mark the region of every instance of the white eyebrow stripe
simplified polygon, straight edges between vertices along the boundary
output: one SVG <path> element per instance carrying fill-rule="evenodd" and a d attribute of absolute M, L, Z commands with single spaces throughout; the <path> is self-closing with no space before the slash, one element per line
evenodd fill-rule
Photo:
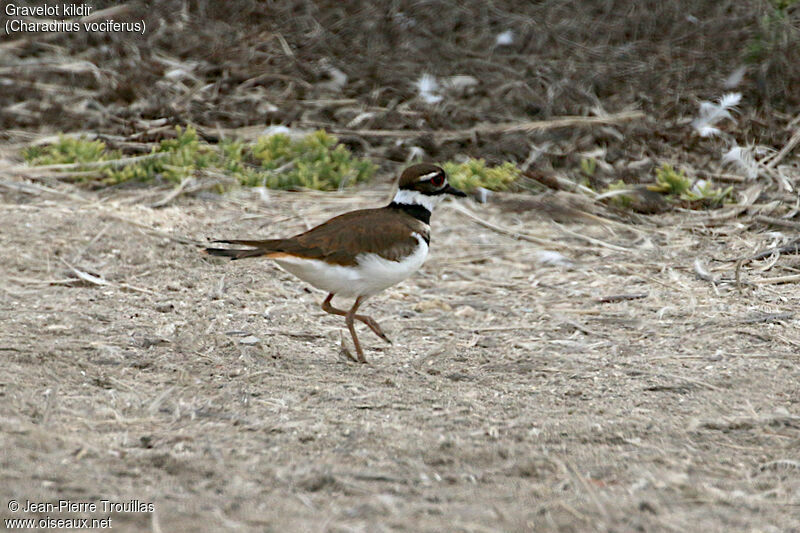
<path fill-rule="evenodd" d="M 427 174 L 421 175 L 419 178 L 420 181 L 425 181 L 423 180 L 431 179 L 436 176 L 440 174 L 440 171 L 437 170 Z"/>

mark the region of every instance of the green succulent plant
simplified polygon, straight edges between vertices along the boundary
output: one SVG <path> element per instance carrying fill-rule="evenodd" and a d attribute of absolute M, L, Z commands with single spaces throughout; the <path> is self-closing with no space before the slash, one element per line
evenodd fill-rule
<path fill-rule="evenodd" d="M 209 168 L 229 174 L 243 186 L 263 186 L 271 188 L 309 188 L 323 190 L 331 190 L 368 180 L 375 174 L 376 166 L 368 160 L 356 157 L 332 135 L 320 130 L 297 139 L 284 134 L 265 136 L 252 143 L 240 141 L 224 141 L 216 146 L 201 141 L 195 129 L 190 126 L 184 129 L 178 126 L 175 138 L 163 140 L 147 156 L 126 161 L 119 152 L 108 150 L 103 142 L 61 135 L 57 142 L 49 145 L 30 147 L 23 151 L 23 156 L 30 165 L 39 165 L 92 163 L 91 167 L 103 174 L 105 183 L 114 184 L 132 181 L 146 182 L 156 179 L 179 183 L 200 169 Z M 108 165 L 96 165 L 103 161 L 109 161 Z M 88 168 L 78 165 L 77 170 Z"/>
<path fill-rule="evenodd" d="M 448 176 L 449 182 L 455 187 L 468 192 L 480 187 L 495 191 L 502 191 L 507 190 L 521 177 L 521 170 L 512 163 L 508 162 L 492 167 L 487 166 L 483 159 L 471 159 L 461 163 L 457 163 L 449 161 L 441 164 Z"/>

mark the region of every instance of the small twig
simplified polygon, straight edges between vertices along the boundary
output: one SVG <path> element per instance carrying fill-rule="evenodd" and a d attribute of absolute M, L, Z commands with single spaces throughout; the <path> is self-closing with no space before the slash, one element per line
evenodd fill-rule
<path fill-rule="evenodd" d="M 728 209 L 721 209 L 717 212 L 713 213 L 698 220 L 698 222 L 708 223 L 711 222 L 721 222 L 729 219 L 734 218 L 742 213 L 752 206 L 762 193 L 764 186 L 759 183 L 750 187 L 741 193 L 742 197 L 742 201 Z"/>
<path fill-rule="evenodd" d="M 85 171 L 48 172 L 35 174 L 25 174 L 24 178 L 32 181 L 49 182 L 55 181 L 58 182 L 72 183 L 98 180 L 105 177 L 101 169 Z"/>
<path fill-rule="evenodd" d="M 747 182 L 747 178 L 735 174 L 723 173 L 704 173 L 699 176 L 722 182 L 735 183 L 743 183 Z"/>
<path fill-rule="evenodd" d="M 152 295 L 157 295 L 159 294 L 148 289 L 138 287 L 124 283 L 113 283 L 108 281 L 101 277 L 90 274 L 75 267 L 59 256 L 60 260 L 80 279 L 94 285 L 103 286 L 109 286 L 122 288 L 137 292 L 140 292 Z"/>
<path fill-rule="evenodd" d="M 616 245 L 572 231 L 557 223 L 553 224 L 567 234 L 586 241 L 596 245 L 617 251 L 632 253 L 632 249 Z"/>
<path fill-rule="evenodd" d="M 800 231 L 800 223 L 794 222 L 788 220 L 771 217 L 764 215 L 757 215 L 753 218 L 756 220 L 771 225 L 778 226 Z"/>
<path fill-rule="evenodd" d="M 749 282 L 756 285 L 765 285 L 774 284 L 791 283 L 800 281 L 800 274 L 796 274 L 794 275 L 790 275 L 777 277 L 757 279 Z"/>
<path fill-rule="evenodd" d="M 606 337 L 608 336 L 601 333 L 588 328 L 577 322 L 566 318 L 566 317 L 560 316 L 555 317 L 560 321 L 555 325 L 558 327 L 564 325 L 570 326 L 576 330 L 586 335 L 597 337 Z"/>
<path fill-rule="evenodd" d="M 156 208 L 162 207 L 166 205 L 174 199 L 181 195 L 188 187 L 195 184 L 196 180 L 191 177 L 182 180 L 179 186 L 174 188 L 170 193 L 160 200 L 149 205 L 151 206 L 149 207 Z"/>
<path fill-rule="evenodd" d="M 104 213 L 105 215 L 117 220 L 143 229 L 146 233 L 165 238 L 178 243 L 190 245 L 203 248 L 207 246 L 207 243 L 181 237 L 177 237 L 162 231 L 153 228 L 145 224 L 124 218 L 118 215 L 110 213 Z"/>
<path fill-rule="evenodd" d="M 680 375 L 668 373 L 658 372 L 641 372 L 644 374 L 649 375 L 653 377 L 661 377 L 661 376 L 672 379 L 681 380 L 693 384 L 715 391 L 720 391 L 724 389 L 710 384 L 704 381 Z"/>
<path fill-rule="evenodd" d="M 758 465 L 757 469 L 761 471 L 770 470 L 787 469 L 796 470 L 800 470 L 800 461 L 795 460 L 786 458 L 771 461 Z"/>
<path fill-rule="evenodd" d="M 72 170 L 94 168 L 100 168 L 108 166 L 115 167 L 119 167 L 145 160 L 162 158 L 170 155 L 170 152 L 158 152 L 137 156 L 108 160 L 80 163 L 58 164 L 38 166 L 18 166 L 4 170 L 12 174 L 23 175 L 46 171 L 51 171 Z"/>
<path fill-rule="evenodd" d="M 311 89 L 313 85 L 298 77 L 279 74 L 270 72 L 256 76 L 245 81 L 238 86 L 237 90 L 241 91 L 262 82 L 269 80 L 279 80 L 297 83 L 307 89 Z M 345 101 L 349 103 L 356 103 L 358 100 L 353 99 Z"/>
<path fill-rule="evenodd" d="M 499 326 L 477 327 L 464 327 L 460 328 L 462 331 L 478 333 L 485 332 L 501 332 L 506 331 L 529 330 L 537 330 L 541 328 L 540 324 L 522 324 L 524 325 L 512 326 Z"/>
<path fill-rule="evenodd" d="M 625 294 L 611 295 L 598 298 L 595 301 L 598 303 L 615 303 L 623 301 L 641 299 L 649 297 L 649 293 L 639 293 L 637 294 Z"/>
<path fill-rule="evenodd" d="M 787 244 L 779 247 L 770 248 L 746 258 L 737 259 L 739 261 L 744 262 L 748 262 L 762 259 L 773 256 L 775 254 L 795 254 L 800 253 L 800 239 L 796 239 Z"/>
<path fill-rule="evenodd" d="M 367 481 L 374 481 L 395 483 L 402 484 L 408 484 L 409 480 L 393 476 L 389 474 L 366 472 L 339 472 L 334 475 L 341 475 L 351 477 L 358 480 Z"/>
<path fill-rule="evenodd" d="M 66 192 L 40 185 L 18 182 L 12 182 L 0 181 L 0 187 L 2 187 L 23 192 L 30 194 L 37 195 L 43 192 L 46 193 L 64 197 L 83 202 L 87 202 L 90 201 L 78 195 Z"/>
<path fill-rule="evenodd" d="M 589 500 L 595 507 L 600 514 L 608 521 L 610 514 L 602 502 L 597 492 L 584 477 L 580 474 L 575 466 L 565 460 L 553 457 L 553 461 L 560 464 L 565 473 L 566 473 L 579 483 Z"/>
<path fill-rule="evenodd" d="M 477 223 L 487 228 L 502 234 L 508 235 L 517 239 L 531 242 L 552 248 L 569 249 L 577 249 L 591 251 L 595 249 L 588 247 L 580 247 L 574 246 L 570 247 L 563 244 L 533 236 L 528 234 L 513 231 L 494 224 L 479 217 L 460 204 L 453 203 L 449 204 L 451 208 L 463 214 Z"/>
<path fill-rule="evenodd" d="M 741 319 L 740 324 L 751 324 L 770 323 L 784 320 L 788 320 L 794 317 L 794 312 L 780 312 L 778 313 L 768 313 L 758 316 Z"/>
<path fill-rule="evenodd" d="M 800 129 L 797 129 L 787 143 L 766 165 L 766 169 L 774 169 L 780 161 L 782 161 L 788 153 L 790 153 L 800 142 Z"/>
<path fill-rule="evenodd" d="M 462 130 L 436 130 L 428 132 L 416 130 L 371 130 L 367 129 L 359 130 L 332 128 L 333 133 L 345 135 L 357 135 L 371 137 L 413 138 L 427 133 L 442 140 L 460 140 L 472 138 L 475 134 L 482 134 L 487 135 L 503 133 L 543 131 L 568 127 L 613 124 L 640 119 L 644 117 L 644 113 L 636 111 L 598 117 L 587 117 L 571 116 L 555 118 L 550 120 L 521 122 L 522 123 L 488 124 Z"/>
<path fill-rule="evenodd" d="M 75 255 L 72 261 L 75 262 L 79 261 L 80 259 L 86 251 L 104 235 L 109 228 L 111 224 L 106 224 L 79 252 Z"/>
<path fill-rule="evenodd" d="M 450 204 L 449 206 L 453 209 L 464 215 L 481 225 L 496 232 L 511 236 L 515 238 L 547 246 L 552 246 L 554 243 L 550 241 L 533 236 L 517 232 L 498 226 L 479 217 L 464 207 L 458 204 Z"/>

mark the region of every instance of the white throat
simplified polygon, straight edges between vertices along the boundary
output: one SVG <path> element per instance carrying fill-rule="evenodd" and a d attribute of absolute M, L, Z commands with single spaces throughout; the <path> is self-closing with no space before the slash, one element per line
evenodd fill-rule
<path fill-rule="evenodd" d="M 400 204 L 412 205 L 416 204 L 425 207 L 428 211 L 432 212 L 437 205 L 442 199 L 442 195 L 431 196 L 423 194 L 418 191 L 412 190 L 406 190 L 400 189 L 394 196 L 393 202 Z"/>

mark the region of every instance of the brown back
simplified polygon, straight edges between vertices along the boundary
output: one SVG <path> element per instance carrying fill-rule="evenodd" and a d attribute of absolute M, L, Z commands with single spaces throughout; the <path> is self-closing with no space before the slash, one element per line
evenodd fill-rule
<path fill-rule="evenodd" d="M 232 240 L 224 242 L 249 245 L 256 248 L 250 255 L 273 255 L 285 254 L 312 259 L 326 260 L 331 263 L 344 266 L 356 265 L 356 257 L 361 253 L 374 253 L 388 260 L 398 261 L 414 251 L 419 243 L 411 232 L 416 232 L 426 240 L 429 240 L 429 226 L 399 209 L 385 207 L 380 208 L 352 211 L 333 218 L 322 224 L 303 233 L 287 239 L 273 239 L 260 241 L 246 240 Z"/>

